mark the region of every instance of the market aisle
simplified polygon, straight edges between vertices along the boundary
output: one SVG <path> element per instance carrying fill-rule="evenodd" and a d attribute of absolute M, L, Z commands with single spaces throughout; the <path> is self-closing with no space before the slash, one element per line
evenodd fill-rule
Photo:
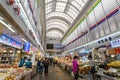
<path fill-rule="evenodd" d="M 49 76 L 45 78 L 47 79 L 44 80 L 73 80 L 73 77 L 67 72 L 63 70 L 59 67 L 58 66 L 54 67 L 52 67 L 50 66 Z"/>
<path fill-rule="evenodd" d="M 31 80 L 74 80 L 72 76 L 67 72 L 61 69 L 60 67 L 56 66 L 54 67 L 50 66 L 49 69 L 49 76 L 40 76 L 38 75 L 36 76 Z M 43 78 L 44 79 L 42 79 L 42 78 Z"/>

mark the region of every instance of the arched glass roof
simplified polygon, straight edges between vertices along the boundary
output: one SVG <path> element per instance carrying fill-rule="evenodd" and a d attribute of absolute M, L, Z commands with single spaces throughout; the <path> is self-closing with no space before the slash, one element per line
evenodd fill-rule
<path fill-rule="evenodd" d="M 54 36 L 57 35 L 58 37 L 56 38 L 62 38 L 63 36 L 63 35 L 60 31 L 56 30 L 52 30 L 47 32 L 47 37 L 49 37 L 49 38 L 54 35 Z"/>
<path fill-rule="evenodd" d="M 62 38 L 66 32 L 70 27 L 71 25 L 74 21 L 83 8 L 87 2 L 89 0 L 45 0 L 45 9 L 46 13 L 45 11 L 46 15 L 46 25 L 47 37 L 52 38 Z"/>

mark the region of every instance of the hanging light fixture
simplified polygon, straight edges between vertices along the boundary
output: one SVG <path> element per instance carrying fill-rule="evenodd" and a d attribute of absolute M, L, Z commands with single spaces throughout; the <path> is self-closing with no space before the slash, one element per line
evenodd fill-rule
<path fill-rule="evenodd" d="M 5 48 L 3 52 L 7 52 Z"/>
<path fill-rule="evenodd" d="M 10 54 L 11 53 L 14 51 L 10 50 Z"/>

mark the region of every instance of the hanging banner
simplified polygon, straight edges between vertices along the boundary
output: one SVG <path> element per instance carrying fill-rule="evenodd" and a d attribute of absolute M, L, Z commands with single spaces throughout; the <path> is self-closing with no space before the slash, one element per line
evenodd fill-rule
<path fill-rule="evenodd" d="M 25 42 L 24 45 L 23 49 L 25 53 L 26 52 L 29 52 L 30 50 L 30 42 Z"/>
<path fill-rule="evenodd" d="M 2 43 L 13 47 L 21 49 L 22 47 L 22 43 L 19 42 L 4 34 L 3 33 L 0 37 L 0 43 Z"/>
<path fill-rule="evenodd" d="M 111 47 L 114 48 L 120 47 L 120 39 L 116 40 L 111 41 Z"/>

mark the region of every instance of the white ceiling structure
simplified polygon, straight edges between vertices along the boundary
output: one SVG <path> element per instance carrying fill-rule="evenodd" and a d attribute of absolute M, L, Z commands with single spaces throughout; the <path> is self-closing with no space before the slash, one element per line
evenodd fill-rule
<path fill-rule="evenodd" d="M 47 36 L 48 38 L 61 39 L 64 35 L 68 29 L 69 29 L 72 24 L 83 8 L 87 2 L 89 0 L 45 0 L 45 7 L 46 11 L 45 9 L 46 13 L 45 11 L 46 15 L 46 28 Z"/>

